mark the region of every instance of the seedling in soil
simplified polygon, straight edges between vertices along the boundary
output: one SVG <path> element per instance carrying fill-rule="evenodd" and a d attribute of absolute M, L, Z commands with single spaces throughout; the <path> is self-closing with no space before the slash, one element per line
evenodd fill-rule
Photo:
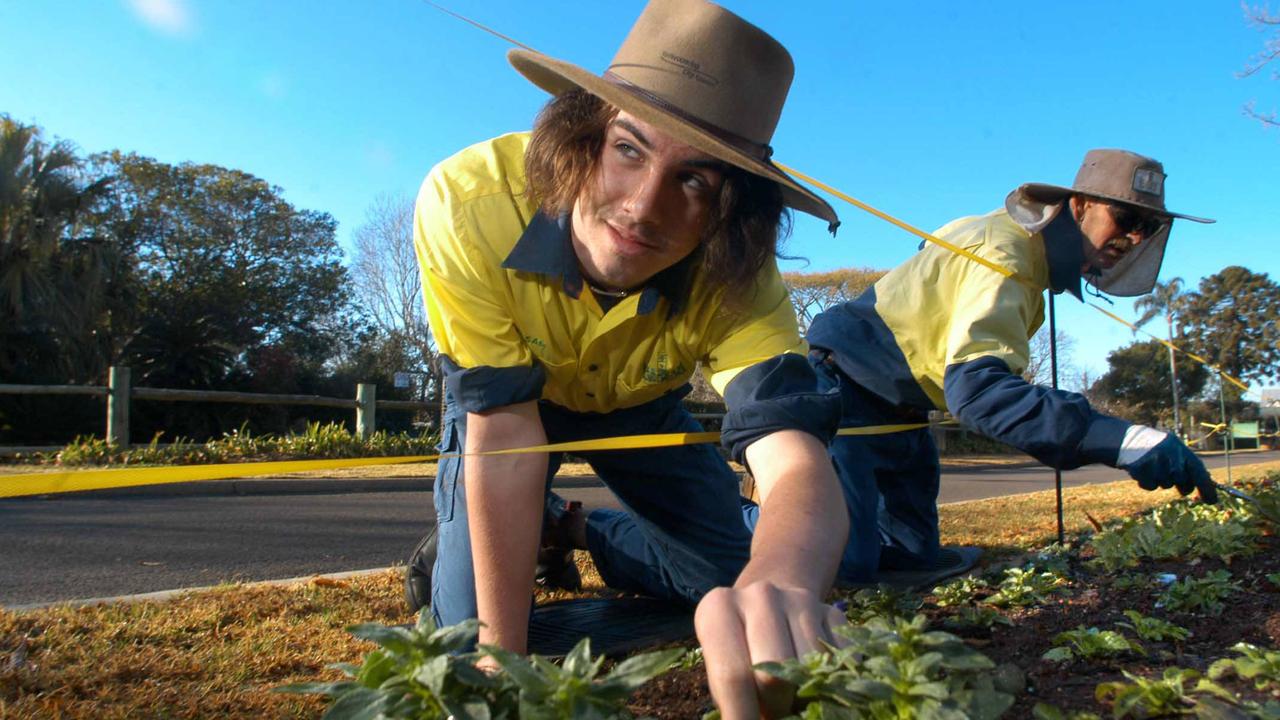
<path fill-rule="evenodd" d="M 1075 552 L 1070 543 L 1062 544 L 1055 542 L 1036 553 L 1036 559 L 1035 564 L 1045 570 L 1064 575 L 1069 574 L 1071 560 L 1074 556 Z"/>
<path fill-rule="evenodd" d="M 1002 613 L 994 608 L 983 605 L 962 607 L 950 618 L 945 622 L 959 626 L 980 627 L 990 630 L 997 624 L 1009 626 L 1013 626 L 1014 622 Z"/>
<path fill-rule="evenodd" d="M 1270 573 L 1265 576 L 1270 583 L 1280 589 L 1280 573 Z"/>
<path fill-rule="evenodd" d="M 1064 577 L 1056 573 L 1040 570 L 1032 565 L 1025 568 L 1011 568 L 1004 571 L 1004 577 L 995 594 L 987 598 L 985 602 L 998 607 L 1031 606 L 1046 602 L 1049 595 L 1059 590 L 1067 581 Z"/>
<path fill-rule="evenodd" d="M 1239 584 L 1230 580 L 1231 574 L 1225 570 L 1217 570 L 1206 574 L 1203 578 L 1188 577 L 1170 584 L 1160 595 L 1157 601 L 1157 606 L 1175 612 L 1205 612 L 1215 616 L 1220 615 L 1223 609 L 1223 599 L 1241 589 Z"/>
<path fill-rule="evenodd" d="M 964 577 L 934 588 L 935 604 L 941 607 L 964 605 L 971 603 L 979 592 L 988 588 L 989 584 L 983 579 L 971 577 Z"/>
<path fill-rule="evenodd" d="M 343 671 L 348 680 L 331 683 L 300 683 L 277 688 L 277 692 L 327 695 L 334 701 L 325 714 L 325 720 L 372 717 L 407 718 L 473 717 L 479 708 L 488 706 L 491 717 L 515 717 L 518 709 L 517 698 L 504 678 L 490 676 L 474 666 L 479 654 L 464 652 L 474 641 L 478 633 L 478 620 L 438 629 L 425 609 L 414 628 L 388 627 L 373 622 L 347 628 L 353 635 L 380 645 L 366 656 L 362 665 L 339 664 L 332 666 Z"/>
<path fill-rule="evenodd" d="M 527 659 L 494 646 L 481 646 L 478 652 L 465 652 L 477 639 L 479 623 L 475 620 L 437 629 L 425 609 L 412 629 L 370 623 L 351 627 L 352 634 L 382 646 L 368 654 L 362 666 L 337 665 L 351 680 L 332 683 L 303 683 L 278 688 L 281 692 L 323 694 L 335 699 L 324 716 L 325 720 L 413 718 L 471 720 L 525 719 L 538 720 L 607 720 L 631 718 L 624 706 L 631 693 L 650 679 L 669 670 L 684 651 L 678 648 L 634 656 L 618 664 L 606 675 L 599 677 L 604 658 L 592 658 L 587 638 L 578 643 L 559 667 L 536 654 Z M 491 674 L 478 669 L 474 663 L 487 654 L 496 660 L 504 672 Z"/>
<path fill-rule="evenodd" d="M 604 657 L 591 658 L 588 638 L 583 638 L 565 658 L 560 667 L 536 654 L 527 658 L 494 646 L 482 646 L 481 650 L 495 659 L 518 688 L 519 719 L 524 720 L 559 720 L 609 718 L 631 718 L 624 705 L 633 692 L 651 679 L 668 671 L 685 652 L 678 648 L 637 655 L 620 663 L 604 676 L 599 677 Z"/>
<path fill-rule="evenodd" d="M 908 592 L 882 585 L 876 588 L 861 589 L 846 598 L 848 605 L 846 616 L 850 622 L 858 624 L 874 617 L 912 617 L 922 605 L 922 597 Z"/>
<path fill-rule="evenodd" d="M 805 658 L 758 664 L 756 669 L 796 685 L 797 702 L 805 706 L 798 716 L 805 719 L 863 717 L 887 720 L 925 718 L 971 718 L 981 720 L 999 717 L 1013 702 L 1012 695 L 995 690 L 991 673 L 995 663 L 951 634 L 926 629 L 926 617 L 919 615 L 912 619 L 874 617 L 861 626 L 845 626 L 835 630 L 849 640 L 849 646 L 827 652 L 807 654 Z"/>
<path fill-rule="evenodd" d="M 1124 521 L 1117 526 L 1094 536 L 1090 543 L 1095 553 L 1094 563 L 1110 571 L 1135 566 L 1143 558 L 1192 560 L 1201 557 L 1214 557 L 1228 563 L 1233 557 L 1251 554 L 1255 549 L 1258 530 L 1233 509 L 1199 504 L 1175 503 L 1154 510 L 1144 517 Z"/>
<path fill-rule="evenodd" d="M 1139 573 L 1127 573 L 1115 578 L 1112 582 L 1112 586 L 1115 590 L 1120 591 L 1150 587 L 1153 581 L 1150 576 Z"/>
<path fill-rule="evenodd" d="M 1086 628 L 1082 626 L 1077 629 L 1060 633 L 1054 639 L 1055 647 L 1043 654 L 1042 659 L 1059 662 L 1066 662 L 1076 659 L 1093 660 L 1112 657 L 1128 653 L 1145 655 L 1143 648 L 1138 644 L 1126 638 L 1118 632 L 1107 630 L 1101 630 L 1095 627 Z"/>
<path fill-rule="evenodd" d="M 1234 702 L 1234 697 L 1226 690 L 1204 678 L 1197 671 L 1175 667 L 1166 669 L 1160 679 L 1147 679 L 1122 670 L 1124 676 L 1131 682 L 1111 682 L 1098 684 L 1094 696 L 1101 702 L 1113 704 L 1113 718 L 1129 717 L 1142 718 L 1191 714 L 1196 706 L 1194 694 L 1207 693 Z M 1192 682 L 1196 683 L 1194 687 L 1189 687 Z"/>
<path fill-rule="evenodd" d="M 703 652 L 701 646 L 689 649 L 678 659 L 672 670 L 691 670 L 704 664 Z"/>
<path fill-rule="evenodd" d="M 1154 642 L 1163 642 L 1167 641 L 1178 642 L 1184 641 L 1192 634 L 1187 629 L 1172 623 L 1157 618 L 1145 616 L 1134 610 L 1125 610 L 1124 614 L 1130 621 L 1117 623 L 1118 626 L 1130 629 L 1141 639 Z"/>
<path fill-rule="evenodd" d="M 1264 649 L 1242 641 L 1230 648 L 1240 655 L 1235 658 L 1224 658 L 1214 662 L 1209 669 L 1209 677 L 1216 679 L 1232 673 L 1245 680 L 1253 680 L 1256 690 L 1266 690 L 1280 688 L 1280 651 Z"/>

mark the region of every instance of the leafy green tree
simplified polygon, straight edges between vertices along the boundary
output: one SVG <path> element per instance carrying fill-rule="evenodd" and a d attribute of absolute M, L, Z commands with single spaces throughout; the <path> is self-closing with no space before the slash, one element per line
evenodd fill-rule
<path fill-rule="evenodd" d="M 134 259 L 139 288 L 135 325 L 124 339 L 121 354 L 125 363 L 135 368 L 135 384 L 171 387 L 212 387 L 227 379 L 235 369 L 243 370 L 249 353 L 270 346 L 293 354 L 305 365 L 319 369 L 348 332 L 345 319 L 350 307 L 347 275 L 335 237 L 336 223 L 327 213 L 296 209 L 283 198 L 281 189 L 242 171 L 211 165 L 171 165 L 136 155 L 114 152 L 94 158 L 99 168 L 116 179 L 96 219 L 99 232 L 115 239 Z"/>
<path fill-rule="evenodd" d="M 1261 381 L 1280 374 L 1280 353 L 1275 352 L 1280 345 L 1280 286 L 1264 273 L 1256 273 L 1239 266 L 1230 266 L 1201 280 L 1197 291 L 1189 294 L 1182 312 L 1183 329 L 1194 352 L 1204 357 L 1227 373 L 1247 381 Z M 1228 394 L 1238 395 L 1241 391 L 1233 385 L 1227 384 Z"/>
<path fill-rule="evenodd" d="M 1159 342 L 1152 340 L 1134 343 L 1109 353 L 1108 358 L 1109 370 L 1089 389 L 1091 398 L 1100 400 L 1099 405 L 1109 410 L 1116 409 L 1114 402 L 1127 409 L 1118 413 L 1133 421 L 1151 425 L 1168 425 L 1172 417 L 1171 395 L 1168 390 L 1170 384 L 1166 359 L 1166 348 Z M 1209 372 L 1200 364 L 1184 363 L 1176 369 L 1180 396 L 1189 397 L 1198 394 L 1204 386 Z"/>
<path fill-rule="evenodd" d="M 71 145 L 65 142 L 47 143 L 37 128 L 0 115 L 0 373 L 10 380 L 36 382 L 52 380 L 83 382 L 94 380 L 104 367 L 92 351 L 104 326 L 113 278 L 118 268 L 116 249 L 85 229 L 82 222 L 90 205 L 107 190 L 108 179 L 90 179 Z"/>

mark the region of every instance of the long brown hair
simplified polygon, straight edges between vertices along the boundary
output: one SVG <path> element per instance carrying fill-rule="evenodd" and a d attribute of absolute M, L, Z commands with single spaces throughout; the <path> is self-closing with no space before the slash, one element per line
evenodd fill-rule
<path fill-rule="evenodd" d="M 711 209 L 702 242 L 694 252 L 698 272 L 710 288 L 725 289 L 725 300 L 733 305 L 749 296 L 759 272 L 776 253 L 780 241 L 790 233 L 791 216 L 783 201 L 781 188 L 774 182 L 725 163 L 723 181 Z M 529 193 L 547 214 L 554 216 L 569 212 L 597 169 L 609 123 L 617 116 L 618 109 L 584 90 L 574 89 L 556 96 L 539 112 L 525 157 Z"/>

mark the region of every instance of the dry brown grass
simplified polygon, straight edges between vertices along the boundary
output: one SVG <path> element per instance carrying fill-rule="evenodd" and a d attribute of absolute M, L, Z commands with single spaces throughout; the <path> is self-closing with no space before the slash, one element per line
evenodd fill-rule
<path fill-rule="evenodd" d="M 1024 550 L 1056 541 L 1057 521 L 1054 491 L 1048 490 L 1034 493 L 944 505 L 939 508 L 941 536 L 944 543 L 979 546 L 992 550 Z M 1146 492 L 1131 481 L 1126 480 L 1108 484 L 1080 486 L 1063 490 L 1064 526 L 1068 535 L 1091 528 L 1087 515 L 1101 522 L 1130 515 L 1164 503 L 1179 496 L 1175 490 Z M 1262 475 L 1280 468 L 1280 461 L 1252 465 L 1235 470 L 1236 477 Z M 1217 482 L 1226 482 L 1226 470 L 1217 470 L 1212 473 Z"/>
<path fill-rule="evenodd" d="M 399 569 L 345 580 L 318 579 L 289 586 L 230 586 L 161 602 L 54 608 L 18 613 L 0 610 L 0 718 L 271 718 L 318 717 L 324 706 L 323 699 L 270 693 L 271 688 L 290 682 L 337 679 L 337 671 L 324 669 L 329 662 L 357 662 L 372 646 L 349 636 L 344 627 L 361 622 L 411 623 L 403 604 Z M 997 552 L 1023 550 L 1050 542 L 1057 531 L 1052 490 L 1020 496 L 950 505 L 940 508 L 944 542 L 979 545 Z M 1145 493 L 1129 482 L 1068 489 L 1065 494 L 1066 521 L 1069 532 L 1088 527 L 1085 512 L 1102 522 L 1157 505 L 1177 495 L 1171 492 Z M 588 594 L 602 591 L 601 581 L 583 552 L 578 555 Z M 1240 470 L 1241 475 L 1280 469 L 1280 462 Z M 539 593 L 539 601 L 568 597 L 569 593 Z"/>

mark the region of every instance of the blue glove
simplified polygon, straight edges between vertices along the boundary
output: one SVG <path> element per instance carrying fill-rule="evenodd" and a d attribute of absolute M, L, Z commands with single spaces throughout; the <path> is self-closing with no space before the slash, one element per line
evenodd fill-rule
<path fill-rule="evenodd" d="M 1207 503 L 1216 503 L 1218 499 L 1216 485 L 1202 462 L 1196 455 L 1173 435 L 1142 426 L 1134 425 L 1127 434 L 1120 453 L 1121 467 L 1127 470 L 1144 490 L 1176 487 L 1183 496 L 1198 489 L 1201 500 Z"/>

